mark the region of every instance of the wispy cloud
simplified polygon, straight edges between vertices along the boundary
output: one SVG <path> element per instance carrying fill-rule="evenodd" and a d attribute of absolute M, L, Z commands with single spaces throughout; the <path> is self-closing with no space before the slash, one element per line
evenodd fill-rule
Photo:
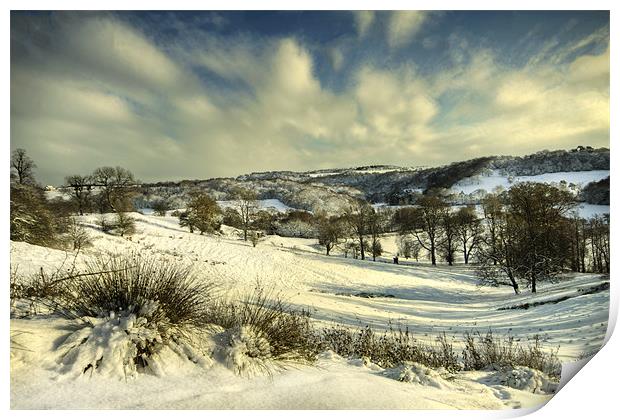
<path fill-rule="evenodd" d="M 354 15 L 357 32 L 359 37 L 363 37 L 367 34 L 375 19 L 375 11 L 355 11 Z"/>

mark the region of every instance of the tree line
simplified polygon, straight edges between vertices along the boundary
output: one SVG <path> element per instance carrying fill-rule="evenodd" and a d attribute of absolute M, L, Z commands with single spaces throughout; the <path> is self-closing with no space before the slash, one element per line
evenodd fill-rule
<path fill-rule="evenodd" d="M 11 169 L 10 208 L 11 240 L 22 241 L 45 246 L 80 248 L 88 242 L 87 235 L 82 225 L 76 222 L 72 215 L 81 215 L 98 211 L 101 215 L 98 222 L 103 232 L 116 233 L 122 236 L 132 233 L 135 228 L 134 219 L 127 213 L 134 210 L 132 198 L 136 192 L 137 181 L 131 171 L 121 167 L 102 167 L 95 169 L 90 175 L 73 175 L 65 177 L 65 187 L 71 191 L 71 200 L 66 200 L 61 197 L 50 199 L 46 198 L 45 189 L 36 181 L 35 172 L 37 166 L 24 149 L 19 148 L 12 152 L 10 165 Z M 115 213 L 114 219 L 110 221 L 104 213 Z"/>
<path fill-rule="evenodd" d="M 345 257 L 375 260 L 383 254 L 381 238 L 388 234 L 397 234 L 398 256 L 418 260 L 426 256 L 434 267 L 441 261 L 453 266 L 460 259 L 465 264 L 474 263 L 481 282 L 488 285 L 510 285 L 517 294 L 525 287 L 536 293 L 539 282 L 556 279 L 563 271 L 610 273 L 609 214 L 586 219 L 578 217 L 575 198 L 569 191 L 542 183 L 520 183 L 512 186 L 509 190 L 484 197 L 478 206 L 452 206 L 439 195 L 422 195 L 413 205 L 397 208 L 376 208 L 361 198 L 337 215 L 299 211 L 275 214 L 259 209 L 255 192 L 239 187 L 230 194 L 230 204 L 222 209 L 214 199 L 203 191 L 190 192 L 185 210 L 172 212 L 179 218 L 180 225 L 200 234 L 217 232 L 223 224 L 240 230 L 244 241 L 250 241 L 255 247 L 263 236 L 272 234 L 315 238 L 328 256 L 338 247 Z M 63 222 L 69 214 L 100 213 L 99 225 L 104 232 L 113 231 L 122 236 L 132 234 L 134 221 L 127 213 L 134 210 L 131 198 L 137 193 L 137 181 L 129 170 L 119 167 L 101 167 L 86 175 L 67 176 L 64 183 L 71 192 L 71 201 L 47 200 L 34 175 L 35 164 L 21 148 L 11 154 L 11 239 L 47 245 L 56 237 L 70 230 L 71 223 Z M 152 204 L 156 214 L 165 215 L 172 208 L 166 200 L 159 200 Z M 116 213 L 115 221 L 107 221 L 105 213 Z"/>

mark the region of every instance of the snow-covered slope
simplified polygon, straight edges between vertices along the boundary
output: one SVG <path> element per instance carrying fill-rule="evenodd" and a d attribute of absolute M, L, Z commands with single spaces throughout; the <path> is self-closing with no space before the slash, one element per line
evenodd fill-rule
<path fill-rule="evenodd" d="M 473 177 L 464 178 L 452 187 L 452 190 L 457 193 L 470 194 L 482 189 L 487 192 L 492 192 L 498 187 L 509 189 L 511 185 L 520 182 L 535 182 L 553 184 L 565 183 L 567 187 L 572 183 L 575 187 L 582 188 L 589 183 L 598 181 L 607 178 L 610 174 L 610 170 L 601 170 L 570 172 L 558 172 L 529 176 L 511 176 L 503 175 L 497 170 L 486 174 Z"/>
<path fill-rule="evenodd" d="M 285 213 L 290 210 L 295 210 L 295 209 L 286 205 L 277 199 L 265 199 L 263 200 L 257 200 L 256 205 L 258 209 L 283 213 Z M 235 208 L 237 204 L 233 201 L 217 201 L 217 204 L 222 208 Z"/>
<path fill-rule="evenodd" d="M 233 230 L 225 229 L 231 235 L 215 236 L 192 234 L 179 227 L 177 218 L 136 215 L 138 232 L 129 239 L 104 234 L 95 229 L 93 216 L 84 217 L 95 246 L 77 258 L 78 265 L 87 256 L 103 250 L 120 254 L 133 250 L 191 264 L 194 270 L 203 278 L 217 282 L 223 292 L 236 293 L 253 288 L 257 282 L 281 292 L 283 298 L 294 306 L 308 309 L 316 325 L 330 325 L 335 321 L 356 328 L 370 324 L 377 329 L 385 329 L 390 321 L 406 325 L 417 339 L 431 344 L 438 333 L 446 332 L 449 338 L 460 339 L 464 332 L 475 330 L 514 335 L 519 341 L 539 335 L 546 349 L 558 349 L 562 360 L 573 360 L 600 348 L 607 327 L 609 290 L 582 295 L 578 292 L 605 282 L 597 275 L 575 275 L 555 284 L 542 286 L 539 293 L 514 296 L 510 288 L 480 288 L 472 271 L 464 267 L 431 266 L 404 261 L 399 265 L 389 264 L 385 258 L 377 262 L 346 259 L 339 255 L 326 257 L 312 240 L 269 236 L 255 248 L 235 237 Z M 389 378 L 390 373 L 327 354 L 321 357 L 318 367 L 300 367 L 266 378 L 245 379 L 236 377 L 220 366 L 205 371 L 187 367 L 173 367 L 171 375 L 161 378 L 144 376 L 129 383 L 111 382 L 103 378 L 56 382 L 51 366 L 54 362 L 53 347 L 58 338 L 68 333 L 63 320 L 40 318 L 12 321 L 12 331 L 21 333 L 15 338 L 26 351 L 15 350 L 11 365 L 11 399 L 13 408 L 140 408 L 498 408 L 536 405 L 550 397 L 491 384 L 490 372 L 459 373 L 445 388 L 402 383 Z M 73 261 L 71 253 L 20 243 L 11 243 L 11 268 L 23 274 L 65 266 Z M 531 303 L 556 301 L 568 297 L 558 303 L 547 303 L 525 309 L 499 309 Z M 393 238 L 385 238 L 385 249 L 393 248 Z M 357 297 L 365 295 L 391 296 L 371 298 Z"/>

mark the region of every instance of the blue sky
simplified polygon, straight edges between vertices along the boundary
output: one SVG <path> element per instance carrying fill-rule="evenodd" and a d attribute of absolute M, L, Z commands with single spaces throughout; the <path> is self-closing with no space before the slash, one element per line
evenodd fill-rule
<path fill-rule="evenodd" d="M 120 165 L 130 168 L 143 180 L 190 179 L 236 175 L 253 171 L 291 169 L 296 170 L 369 164 L 436 165 L 483 155 L 528 153 L 543 149 L 571 148 L 579 144 L 609 146 L 609 12 L 335 12 L 217 12 L 12 12 L 11 21 L 11 147 L 25 147 L 38 164 L 38 176 L 43 182 L 59 184 L 68 173 L 87 173 L 99 165 Z"/>

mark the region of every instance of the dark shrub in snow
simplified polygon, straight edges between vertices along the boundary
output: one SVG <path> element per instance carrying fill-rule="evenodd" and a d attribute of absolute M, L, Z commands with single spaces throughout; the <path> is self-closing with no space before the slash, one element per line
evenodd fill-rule
<path fill-rule="evenodd" d="M 21 241 L 42 246 L 53 246 L 57 245 L 60 218 L 55 216 L 50 207 L 48 202 L 45 197 L 44 193 L 41 189 L 28 185 L 12 184 L 10 194 L 10 239 L 14 241 Z"/>

